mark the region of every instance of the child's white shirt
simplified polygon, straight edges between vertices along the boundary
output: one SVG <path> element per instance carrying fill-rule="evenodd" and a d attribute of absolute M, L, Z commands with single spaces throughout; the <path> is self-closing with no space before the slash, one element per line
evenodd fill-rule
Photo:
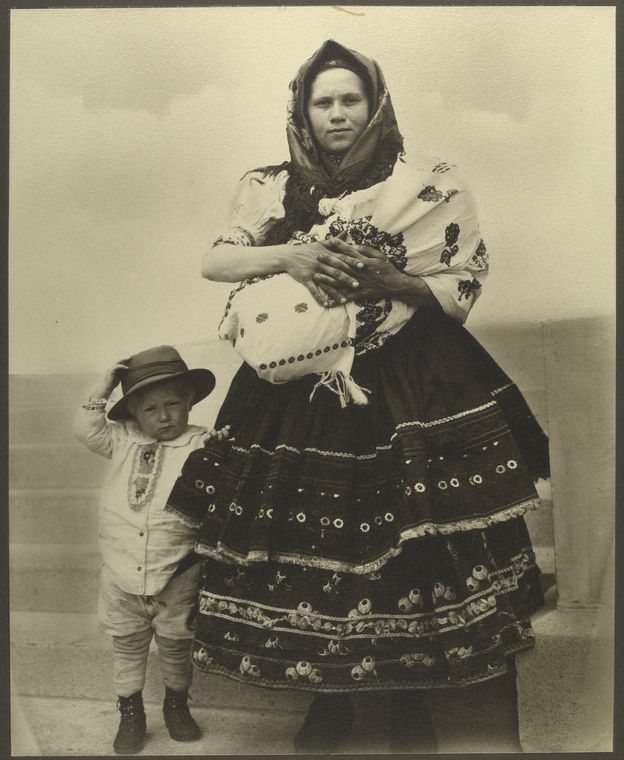
<path fill-rule="evenodd" d="M 74 430 L 76 437 L 92 451 L 112 461 L 101 492 L 98 535 L 103 561 L 110 569 L 117 584 L 126 592 L 139 595 L 152 596 L 161 591 L 174 573 L 181 559 L 194 548 L 197 529 L 183 523 L 178 516 L 164 510 L 170 492 L 189 454 L 202 446 L 208 428 L 191 425 L 175 440 L 159 442 L 145 435 L 133 421 L 113 422 L 106 418 L 104 402 L 84 402 L 76 419 Z"/>

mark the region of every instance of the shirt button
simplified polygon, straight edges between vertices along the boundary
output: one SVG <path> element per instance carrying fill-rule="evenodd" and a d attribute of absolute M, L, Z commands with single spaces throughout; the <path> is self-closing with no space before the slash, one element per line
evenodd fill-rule
<path fill-rule="evenodd" d="M 142 531 L 141 530 L 139 534 L 142 538 L 144 536 L 144 532 Z"/>
<path fill-rule="evenodd" d="M 137 571 L 141 571 L 142 570 L 141 566 L 138 566 L 137 569 Z"/>

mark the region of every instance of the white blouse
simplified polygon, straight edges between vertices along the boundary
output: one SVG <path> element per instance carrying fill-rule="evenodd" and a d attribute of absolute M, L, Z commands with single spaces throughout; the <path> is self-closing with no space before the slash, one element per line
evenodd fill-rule
<path fill-rule="evenodd" d="M 488 269 L 488 255 L 480 233 L 473 199 L 463 180 L 452 165 L 421 159 L 410 161 L 397 161 L 393 174 L 384 181 L 365 189 L 348 193 L 338 198 L 322 198 L 318 210 L 325 218 L 323 222 L 312 227 L 308 233 L 296 232 L 291 243 L 322 239 L 347 231 L 347 242 L 368 244 L 382 251 L 396 266 L 407 274 L 422 276 L 447 315 L 463 322 L 480 294 Z M 262 246 L 272 223 L 284 216 L 283 200 L 288 172 L 284 170 L 274 176 L 264 176 L 258 171 L 250 172 L 240 181 L 234 202 L 230 226 L 215 242 Z"/>

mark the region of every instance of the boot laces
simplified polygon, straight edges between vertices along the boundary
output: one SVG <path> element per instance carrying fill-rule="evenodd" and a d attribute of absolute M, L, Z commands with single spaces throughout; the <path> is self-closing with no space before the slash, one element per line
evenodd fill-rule
<path fill-rule="evenodd" d="M 144 711 L 142 703 L 138 699 L 126 698 L 118 698 L 117 702 L 117 706 L 122 718 L 131 718 L 136 715 L 141 715 Z"/>
<path fill-rule="evenodd" d="M 185 694 L 169 693 L 165 699 L 165 709 L 171 718 L 183 721 L 191 717 L 187 699 L 191 698 L 189 694 Z"/>

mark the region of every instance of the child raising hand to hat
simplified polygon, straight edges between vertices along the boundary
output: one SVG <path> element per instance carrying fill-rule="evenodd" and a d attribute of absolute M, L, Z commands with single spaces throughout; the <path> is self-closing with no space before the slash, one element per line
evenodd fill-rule
<path fill-rule="evenodd" d="M 172 739 L 186 742 L 198 738 L 201 731 L 189 713 L 187 699 L 192 677 L 191 648 L 193 633 L 189 626 L 198 593 L 200 568 L 193 550 L 198 529 L 182 522 L 176 514 L 165 510 L 167 499 L 188 455 L 208 442 L 222 442 L 229 438 L 229 425 L 217 431 L 188 423 L 191 407 L 212 392 L 216 380 L 210 369 L 190 369 L 172 346 L 159 346 L 139 353 L 110 367 L 79 411 L 74 430 L 77 438 L 91 450 L 112 460 L 102 491 L 99 512 L 99 538 L 103 561 L 98 611 L 99 626 L 113 638 L 114 681 L 121 719 L 113 747 L 117 753 L 137 752 L 142 748 L 146 734 L 146 722 L 142 699 L 150 641 L 155 636 L 166 689 L 162 713 Z M 121 381 L 123 397 L 106 412 L 107 399 Z"/>

